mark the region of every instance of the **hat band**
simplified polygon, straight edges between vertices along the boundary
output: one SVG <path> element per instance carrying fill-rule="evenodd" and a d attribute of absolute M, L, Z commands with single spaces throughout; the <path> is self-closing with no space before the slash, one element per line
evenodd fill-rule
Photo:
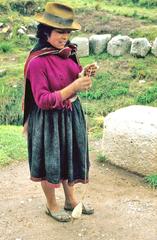
<path fill-rule="evenodd" d="M 46 12 L 43 14 L 43 16 L 44 18 L 50 21 L 55 22 L 59 24 L 67 25 L 68 26 L 72 24 L 73 23 L 73 19 L 64 19 L 60 17 L 50 14 Z"/>

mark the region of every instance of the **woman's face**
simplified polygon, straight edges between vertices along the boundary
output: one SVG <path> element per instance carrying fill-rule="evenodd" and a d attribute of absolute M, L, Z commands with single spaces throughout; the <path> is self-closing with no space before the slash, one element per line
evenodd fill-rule
<path fill-rule="evenodd" d="M 51 32 L 50 36 L 49 36 L 47 41 L 56 48 L 59 49 L 61 49 L 65 47 L 65 45 L 67 42 L 69 38 L 70 33 L 71 31 L 69 30 L 55 29 Z"/>

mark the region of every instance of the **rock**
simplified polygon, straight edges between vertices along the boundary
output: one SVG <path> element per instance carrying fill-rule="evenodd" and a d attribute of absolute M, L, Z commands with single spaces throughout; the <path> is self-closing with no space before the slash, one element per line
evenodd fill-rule
<path fill-rule="evenodd" d="M 139 83 L 142 84 L 146 82 L 145 80 L 139 80 Z"/>
<path fill-rule="evenodd" d="M 89 39 L 89 45 L 91 53 L 98 54 L 102 53 L 107 48 L 107 44 L 108 42 L 111 38 L 111 34 L 105 34 L 101 35 L 92 35 Z"/>
<path fill-rule="evenodd" d="M 26 27 L 22 25 L 20 28 L 21 29 L 23 29 L 26 33 L 27 29 Z"/>
<path fill-rule="evenodd" d="M 4 25 L 4 23 L 0 22 L 0 27 L 1 29 Z"/>
<path fill-rule="evenodd" d="M 114 37 L 109 41 L 107 48 L 107 52 L 113 56 L 120 56 L 128 52 L 129 52 L 131 45 L 132 39 L 130 37 L 126 36 L 123 36 L 119 35 Z"/>
<path fill-rule="evenodd" d="M 153 43 L 151 51 L 153 55 L 155 55 L 157 58 L 157 37 Z"/>
<path fill-rule="evenodd" d="M 1 71 L 0 69 L 0 77 L 1 77 L 5 76 L 7 72 L 6 69 L 2 69 Z"/>
<path fill-rule="evenodd" d="M 27 26 L 30 31 L 36 31 L 37 29 L 37 27 L 39 23 L 35 21 L 34 21 Z"/>
<path fill-rule="evenodd" d="M 105 117 L 104 122 L 104 128 L 103 137 L 102 141 L 103 153 L 106 157 L 111 163 L 126 169 L 130 171 L 138 173 L 144 175 L 157 174 L 157 112 L 157 108 L 154 107 L 136 105 L 123 108 L 109 114 Z"/>
<path fill-rule="evenodd" d="M 134 38 L 132 42 L 130 54 L 132 54 L 134 56 L 141 57 L 145 57 L 147 55 L 151 48 L 151 44 L 149 42 L 146 38 Z"/>
<path fill-rule="evenodd" d="M 24 30 L 21 28 L 17 30 L 18 35 L 25 35 L 26 34 Z"/>
<path fill-rule="evenodd" d="M 76 37 L 72 39 L 71 42 L 74 43 L 78 45 L 78 56 L 80 57 L 89 56 L 89 42 L 88 38 L 84 37 Z"/>
<path fill-rule="evenodd" d="M 36 41 L 37 39 L 35 34 L 27 34 L 28 38 L 33 41 Z"/>
<path fill-rule="evenodd" d="M 11 27 L 9 25 L 7 26 L 2 28 L 1 32 L 3 33 L 7 33 L 11 31 Z"/>
<path fill-rule="evenodd" d="M 12 31 L 11 26 L 7 25 L 7 26 L 0 27 L 0 41 L 2 40 L 6 40 L 10 38 L 9 37 Z"/>

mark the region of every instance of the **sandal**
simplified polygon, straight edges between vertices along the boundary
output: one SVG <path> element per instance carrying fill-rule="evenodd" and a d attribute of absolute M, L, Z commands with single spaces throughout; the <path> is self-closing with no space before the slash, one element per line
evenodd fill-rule
<path fill-rule="evenodd" d="M 86 204 L 82 204 L 82 214 L 89 215 L 94 213 L 94 208 L 93 208 L 90 206 Z M 74 207 L 72 207 L 70 203 L 65 203 L 64 210 L 69 211 L 73 211 Z"/>
<path fill-rule="evenodd" d="M 47 210 L 46 208 L 46 214 L 53 218 L 54 219 L 60 222 L 67 222 L 71 221 L 71 216 L 64 211 L 63 209 L 61 210 L 56 212 L 51 210 L 46 206 Z"/>

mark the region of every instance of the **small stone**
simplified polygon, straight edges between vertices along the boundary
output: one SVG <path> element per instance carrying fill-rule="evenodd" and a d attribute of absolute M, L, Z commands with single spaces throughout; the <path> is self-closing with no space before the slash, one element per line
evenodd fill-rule
<path fill-rule="evenodd" d="M 7 27 L 2 28 L 2 32 L 5 33 L 9 32 L 10 30 L 10 26 L 5 26 Z"/>
<path fill-rule="evenodd" d="M 139 80 L 139 83 L 142 84 L 146 82 L 145 80 Z"/>
<path fill-rule="evenodd" d="M 32 199 L 30 198 L 29 197 L 28 202 L 32 202 Z"/>
<path fill-rule="evenodd" d="M 24 204 L 24 201 L 20 201 L 21 204 Z"/>
<path fill-rule="evenodd" d="M 83 235 L 80 233 L 77 235 L 80 237 Z"/>
<path fill-rule="evenodd" d="M 6 69 L 2 69 L 1 71 L 0 69 L 0 77 L 1 77 L 5 76 L 7 72 Z"/>
<path fill-rule="evenodd" d="M 27 29 L 26 27 L 22 25 L 20 28 L 24 30 L 26 33 Z"/>
<path fill-rule="evenodd" d="M 36 38 L 37 40 L 36 35 L 32 34 L 27 34 L 27 36 L 28 36 L 30 40 L 36 40 Z"/>
<path fill-rule="evenodd" d="M 17 33 L 20 35 L 24 35 L 25 33 L 25 31 L 24 30 L 20 28 L 21 29 L 18 29 Z"/>

